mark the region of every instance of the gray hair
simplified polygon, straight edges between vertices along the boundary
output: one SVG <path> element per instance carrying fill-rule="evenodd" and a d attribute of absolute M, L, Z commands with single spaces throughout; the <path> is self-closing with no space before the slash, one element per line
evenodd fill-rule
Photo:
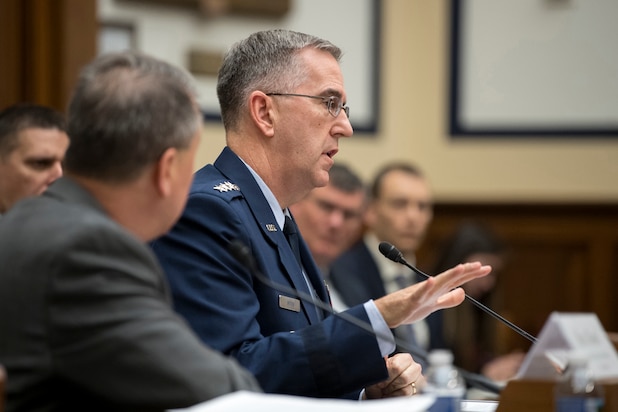
<path fill-rule="evenodd" d="M 306 69 L 297 58 L 299 51 L 308 48 L 313 48 L 330 53 L 336 60 L 340 60 L 342 54 L 341 50 L 330 42 L 311 35 L 282 29 L 277 29 L 257 32 L 232 46 L 225 56 L 218 75 L 217 93 L 220 105 L 223 123 L 226 130 L 236 129 L 240 115 L 246 108 L 248 94 L 256 90 L 267 92 L 285 92 L 294 91 L 307 77 Z"/>
<path fill-rule="evenodd" d="M 65 157 L 65 167 L 67 172 L 108 182 L 125 182 L 134 179 L 149 165 L 157 161 L 167 148 L 172 147 L 182 149 L 188 148 L 195 134 L 201 126 L 201 118 L 195 102 L 195 91 L 192 78 L 184 70 L 152 57 L 132 52 L 105 55 L 96 59 L 82 70 L 68 109 L 68 133 L 72 140 Z"/>

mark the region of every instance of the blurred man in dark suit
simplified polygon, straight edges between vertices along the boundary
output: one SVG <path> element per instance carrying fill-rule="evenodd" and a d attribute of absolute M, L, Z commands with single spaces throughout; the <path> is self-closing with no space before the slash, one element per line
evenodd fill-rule
<path fill-rule="evenodd" d="M 347 305 L 354 305 L 369 299 L 376 299 L 420 281 L 414 273 L 402 265 L 386 259 L 378 250 L 379 243 L 385 241 L 391 243 L 401 251 L 408 262 L 414 264 L 416 251 L 422 242 L 433 216 L 433 198 L 428 181 L 418 167 L 407 162 L 394 162 L 384 165 L 376 174 L 370 188 L 369 199 L 365 219 L 367 230 L 363 238 L 333 263 L 330 274 L 333 285 Z M 445 347 L 442 331 L 442 312 L 435 312 L 422 321 L 399 328 L 395 332 L 402 339 L 422 352 Z"/>

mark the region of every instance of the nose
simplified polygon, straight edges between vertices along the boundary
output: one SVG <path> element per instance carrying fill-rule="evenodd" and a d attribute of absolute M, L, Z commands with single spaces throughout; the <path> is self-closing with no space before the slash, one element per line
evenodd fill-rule
<path fill-rule="evenodd" d="M 410 204 L 406 209 L 408 217 L 414 219 L 420 216 L 421 212 L 420 208 L 415 204 Z"/>
<path fill-rule="evenodd" d="M 331 212 L 329 216 L 329 220 L 331 227 L 335 227 L 338 228 L 342 226 L 345 220 L 343 211 L 338 209 L 336 209 Z"/>
<path fill-rule="evenodd" d="M 427 224 L 429 220 L 431 215 L 423 208 L 418 206 L 409 206 L 406 210 L 406 215 L 405 213 L 407 223 L 415 227 L 420 228 Z"/>
<path fill-rule="evenodd" d="M 63 170 L 61 162 L 57 161 L 51 169 L 50 173 L 49 182 L 47 183 L 51 183 L 62 176 L 63 174 Z"/>
<path fill-rule="evenodd" d="M 353 128 L 351 124 L 350 120 L 344 110 L 341 110 L 337 118 L 337 127 L 336 134 L 342 137 L 351 137 L 353 134 Z"/>

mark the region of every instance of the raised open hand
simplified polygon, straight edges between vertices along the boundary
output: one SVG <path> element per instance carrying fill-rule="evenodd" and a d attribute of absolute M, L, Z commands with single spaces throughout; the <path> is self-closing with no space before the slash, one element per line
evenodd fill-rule
<path fill-rule="evenodd" d="M 434 311 L 459 305 L 465 298 L 465 291 L 458 287 L 475 278 L 485 276 L 491 272 L 491 267 L 482 265 L 478 262 L 472 262 L 458 265 L 438 275 L 421 282 L 385 296 L 375 301 L 376 306 L 383 316 L 387 324 L 391 328 L 421 320 Z"/>

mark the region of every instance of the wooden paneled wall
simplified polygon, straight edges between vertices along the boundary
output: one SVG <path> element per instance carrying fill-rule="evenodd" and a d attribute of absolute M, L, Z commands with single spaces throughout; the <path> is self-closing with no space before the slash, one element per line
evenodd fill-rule
<path fill-rule="evenodd" d="M 479 221 L 489 225 L 506 244 L 508 249 L 507 264 L 501 274 L 496 292 L 499 313 L 533 335 L 537 335 L 552 311 L 579 311 L 596 313 L 605 329 L 609 331 L 618 331 L 618 304 L 616 297 L 618 270 L 618 204 L 561 205 L 543 204 L 436 204 L 433 222 L 427 238 L 418 254 L 418 266 L 427 270 L 431 267 L 444 241 L 456 228 L 459 224 L 467 220 Z M 518 348 L 525 350 L 529 348 L 529 342 L 506 328 L 500 328 L 497 345 L 497 349 L 502 352 Z"/>
<path fill-rule="evenodd" d="M 0 8 L 0 109 L 15 103 L 26 101 L 50 106 L 60 111 L 64 112 L 77 76 L 82 66 L 90 61 L 97 53 L 96 37 L 98 30 L 96 11 L 96 0 L 1 0 Z"/>

